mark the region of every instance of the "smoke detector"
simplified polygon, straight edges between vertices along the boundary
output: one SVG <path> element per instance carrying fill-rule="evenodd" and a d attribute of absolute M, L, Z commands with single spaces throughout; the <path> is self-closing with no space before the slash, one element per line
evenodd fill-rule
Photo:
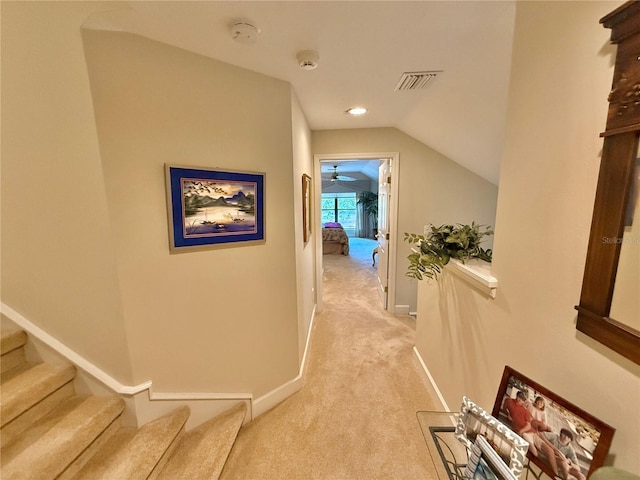
<path fill-rule="evenodd" d="M 255 44 L 260 33 L 259 28 L 249 21 L 245 19 L 237 19 L 232 24 L 230 30 L 232 38 L 239 43 L 246 44 Z"/>
<path fill-rule="evenodd" d="M 308 70 L 312 70 L 318 67 L 319 55 L 317 51 L 309 50 L 304 50 L 297 53 L 296 57 L 299 65 L 303 69 Z"/>

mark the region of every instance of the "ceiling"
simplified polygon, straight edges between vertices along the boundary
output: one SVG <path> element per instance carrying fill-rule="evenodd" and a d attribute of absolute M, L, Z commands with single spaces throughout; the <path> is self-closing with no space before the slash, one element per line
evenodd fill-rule
<path fill-rule="evenodd" d="M 299 1 L 159 1 L 113 2 L 113 8 L 89 19 L 84 27 L 131 32 L 292 83 L 311 130 L 395 127 L 497 185 L 504 132 L 515 6 L 513 1 Z M 441 71 L 423 90 L 395 91 L 402 72 Z M 251 45 L 238 43 L 231 38 L 230 25 L 238 18 L 247 19 L 261 30 L 257 42 Z M 319 66 L 313 70 L 301 70 L 296 60 L 296 52 L 309 49 L 319 52 Z M 355 105 L 368 107 L 367 115 L 356 117 L 348 116 L 344 110 Z"/>
<path fill-rule="evenodd" d="M 320 165 L 323 184 L 326 182 L 330 182 L 333 174 L 336 173 L 341 177 L 349 177 L 354 180 L 373 180 L 377 185 L 379 174 L 380 159 L 346 159 L 344 160 L 338 160 L 322 161 Z"/>

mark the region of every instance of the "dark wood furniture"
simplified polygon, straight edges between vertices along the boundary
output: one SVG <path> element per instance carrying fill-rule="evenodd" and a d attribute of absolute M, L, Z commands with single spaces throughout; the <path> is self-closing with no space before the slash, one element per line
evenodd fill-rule
<path fill-rule="evenodd" d="M 632 181 L 640 131 L 640 1 L 629 1 L 600 20 L 605 27 L 611 29 L 611 43 L 618 44 L 612 89 L 609 98 L 609 107 L 603 149 L 581 295 L 578 310 L 577 329 L 640 365 L 640 332 L 610 317 L 611 306 L 622 242 L 616 241 L 605 242 L 605 239 L 621 239 L 624 233 L 626 205 L 631 201 Z"/>

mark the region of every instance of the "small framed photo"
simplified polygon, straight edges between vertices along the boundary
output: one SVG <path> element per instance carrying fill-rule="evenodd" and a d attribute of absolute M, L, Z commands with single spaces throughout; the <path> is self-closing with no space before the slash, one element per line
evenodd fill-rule
<path fill-rule="evenodd" d="M 250 244 L 263 243 L 265 239 L 264 216 L 264 173 L 233 171 L 165 165 L 169 226 L 170 250 L 174 252 L 223 246 L 238 246 Z"/>
<path fill-rule="evenodd" d="M 605 423 L 506 365 L 493 408 L 492 414 L 529 442 L 527 457 L 545 473 L 553 478 L 584 480 L 605 461 L 615 430 Z"/>
<path fill-rule="evenodd" d="M 464 396 L 456 427 L 456 436 L 470 451 L 481 434 L 501 459 L 508 465 L 508 469 L 514 477 L 518 478 L 523 468 L 527 453 L 528 443 L 504 424 L 470 400 Z"/>
<path fill-rule="evenodd" d="M 465 479 L 478 480 L 517 480 L 507 465 L 482 435 L 478 435 L 469 455 L 467 466 L 463 475 Z"/>
<path fill-rule="evenodd" d="M 305 244 L 308 242 L 311 237 L 312 232 L 311 221 L 311 208 L 312 204 L 311 189 L 311 177 L 303 173 L 302 178 L 302 194 L 303 228 L 303 240 Z"/>

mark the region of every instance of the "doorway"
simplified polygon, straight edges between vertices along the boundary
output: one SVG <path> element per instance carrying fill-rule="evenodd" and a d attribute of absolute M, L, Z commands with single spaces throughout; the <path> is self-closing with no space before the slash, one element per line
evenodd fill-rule
<path fill-rule="evenodd" d="M 395 313 L 395 303 L 396 255 L 398 236 L 397 232 L 398 178 L 400 164 L 398 152 L 384 152 L 382 153 L 350 154 L 322 154 L 314 155 L 314 204 L 318 207 L 314 216 L 316 248 L 316 264 L 321 266 L 323 261 L 322 240 L 322 228 L 324 224 L 321 210 L 323 190 L 333 191 L 337 199 L 340 193 L 345 194 L 363 189 L 362 184 L 356 184 L 357 180 L 362 178 L 357 172 L 357 168 L 367 167 L 369 179 L 374 178 L 377 183 L 376 194 L 380 189 L 379 167 L 384 161 L 392 170 L 383 183 L 387 182 L 384 213 L 386 217 L 382 220 L 378 214 L 378 224 L 384 223 L 386 230 L 384 238 L 384 258 L 380 259 L 380 250 L 378 251 L 377 260 L 378 275 L 381 286 L 381 306 L 391 313 Z M 317 302 L 318 311 L 322 309 L 322 267 L 316 270 L 316 283 L 318 291 Z M 348 221 L 350 212 L 344 212 L 342 218 L 347 220 L 349 231 L 355 233 L 357 227 Z M 327 181 L 330 177 L 334 178 L 333 187 L 327 189 L 328 185 Z M 327 219 L 332 212 L 326 212 Z M 337 206 L 335 219 L 339 213 Z M 325 180 L 323 189 L 323 175 Z"/>

